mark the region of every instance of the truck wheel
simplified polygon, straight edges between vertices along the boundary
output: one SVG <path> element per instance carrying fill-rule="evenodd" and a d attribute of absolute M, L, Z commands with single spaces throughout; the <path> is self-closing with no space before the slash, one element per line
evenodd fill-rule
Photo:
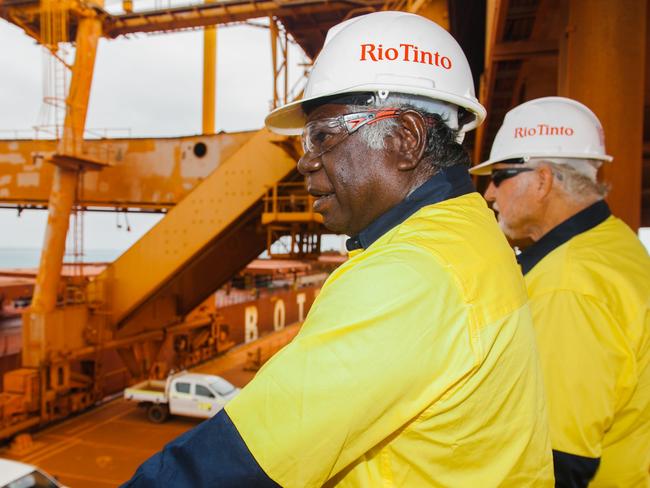
<path fill-rule="evenodd" d="M 162 423 L 166 421 L 169 415 L 169 408 L 165 405 L 157 404 L 153 404 L 148 407 L 147 411 L 147 415 L 149 420 L 154 423 Z"/>

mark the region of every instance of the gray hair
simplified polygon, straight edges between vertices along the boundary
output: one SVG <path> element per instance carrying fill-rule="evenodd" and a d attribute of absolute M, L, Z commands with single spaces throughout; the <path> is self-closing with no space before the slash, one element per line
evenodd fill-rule
<path fill-rule="evenodd" d="M 388 107 L 402 109 L 411 109 L 424 114 L 439 114 L 445 124 L 453 131 L 457 131 L 459 126 L 457 106 L 446 102 L 438 101 L 420 96 L 397 93 L 379 92 L 378 94 L 369 94 L 367 103 L 363 105 L 352 105 L 352 111 L 363 111 L 369 108 L 377 108 Z M 397 125 L 397 121 L 391 118 L 367 125 L 361 129 L 360 135 L 370 149 L 379 150 L 385 149 L 385 140 Z"/>
<path fill-rule="evenodd" d="M 606 197 L 609 191 L 609 185 L 599 182 L 597 178 L 597 171 L 601 164 L 600 161 L 584 159 L 570 159 L 553 158 L 533 160 L 529 163 L 534 167 L 543 164 L 547 165 L 552 171 L 554 178 L 562 192 L 574 201 L 581 202 L 586 202 L 602 199 Z"/>

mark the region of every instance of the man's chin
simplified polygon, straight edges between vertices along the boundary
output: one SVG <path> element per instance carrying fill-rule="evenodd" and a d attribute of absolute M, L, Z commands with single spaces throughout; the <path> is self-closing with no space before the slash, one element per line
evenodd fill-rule
<path fill-rule="evenodd" d="M 350 235 L 346 226 L 344 225 L 331 214 L 331 212 L 326 211 L 324 212 L 318 212 L 323 218 L 323 223 L 324 227 L 330 231 L 335 234 L 339 234 Z"/>
<path fill-rule="evenodd" d="M 328 222 L 328 221 L 324 219 L 323 222 L 324 227 L 329 231 L 335 234 L 342 234 L 349 235 L 343 228 L 342 226 L 338 225 L 335 223 Z"/>
<path fill-rule="evenodd" d="M 522 233 L 508 225 L 503 219 L 499 217 L 498 222 L 499 226 L 504 234 L 511 240 L 518 240 L 526 238 Z"/>

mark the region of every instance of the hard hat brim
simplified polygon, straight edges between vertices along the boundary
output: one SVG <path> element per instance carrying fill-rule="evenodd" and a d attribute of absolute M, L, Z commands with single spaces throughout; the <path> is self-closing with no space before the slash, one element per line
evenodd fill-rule
<path fill-rule="evenodd" d="M 349 93 L 370 92 L 384 91 L 422 96 L 454 104 L 470 111 L 475 115 L 475 119 L 461 128 L 463 133 L 470 131 L 482 123 L 486 116 L 486 110 L 478 101 L 472 102 L 466 98 L 443 91 L 434 89 L 413 88 L 405 85 L 385 85 L 368 84 L 345 89 L 324 95 L 320 95 L 295 101 L 274 110 L 265 117 L 265 125 L 269 130 L 282 135 L 300 135 L 306 122 L 306 117 L 302 108 L 302 103 Z"/>
<path fill-rule="evenodd" d="M 496 159 L 490 159 L 470 168 L 469 173 L 475 175 L 487 175 L 491 174 L 493 165 L 502 162 L 512 159 L 521 158 L 539 159 L 548 158 L 561 158 L 578 159 L 599 160 L 605 162 L 611 162 L 614 158 L 609 155 L 581 153 L 564 154 L 550 153 L 533 153 L 529 154 L 516 154 L 510 155 Z"/>

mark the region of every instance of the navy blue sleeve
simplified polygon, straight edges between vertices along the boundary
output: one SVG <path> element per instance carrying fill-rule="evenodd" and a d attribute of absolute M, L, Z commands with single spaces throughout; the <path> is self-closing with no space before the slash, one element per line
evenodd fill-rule
<path fill-rule="evenodd" d="M 555 484 L 556 488 L 586 488 L 595 475 L 600 463 L 600 458 L 590 458 L 566 453 L 559 451 L 553 450 L 553 455 L 555 479 Z"/>
<path fill-rule="evenodd" d="M 216 486 L 225 488 L 244 487 L 276 488 L 280 486 L 265 473 L 251 454 L 236 428 L 225 411 L 221 410 L 218 414 L 166 445 L 161 452 L 157 453 L 142 464 L 131 479 L 122 485 L 121 488 L 152 488 L 156 487 L 195 488 Z"/>

